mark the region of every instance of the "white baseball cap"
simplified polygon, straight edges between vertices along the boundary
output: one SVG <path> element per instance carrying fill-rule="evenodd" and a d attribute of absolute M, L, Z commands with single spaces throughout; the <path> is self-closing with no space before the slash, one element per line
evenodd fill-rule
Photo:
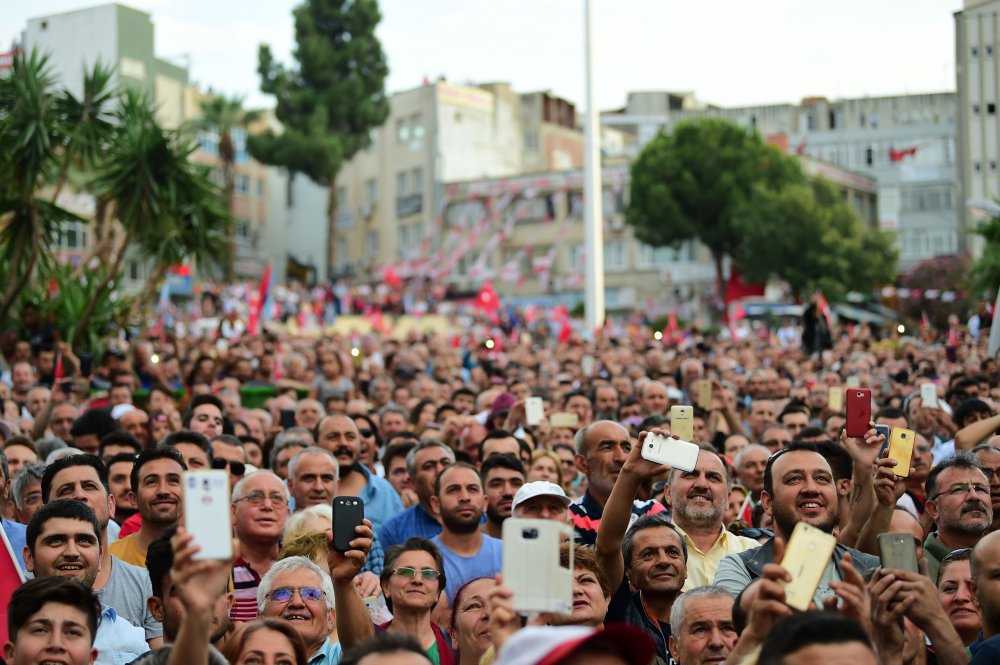
<path fill-rule="evenodd" d="M 571 502 L 565 493 L 562 487 L 557 484 L 546 481 L 534 481 L 523 484 L 518 490 L 512 502 L 512 510 L 516 509 L 519 505 L 528 500 L 540 496 L 551 496 L 559 498 L 567 507 Z"/>

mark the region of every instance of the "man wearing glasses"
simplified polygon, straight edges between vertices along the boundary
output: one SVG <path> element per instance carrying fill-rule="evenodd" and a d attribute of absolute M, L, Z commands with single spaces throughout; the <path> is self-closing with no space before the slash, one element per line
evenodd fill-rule
<path fill-rule="evenodd" d="M 990 490 L 990 481 L 971 453 L 959 453 L 942 462 L 931 470 L 925 483 L 926 505 L 927 514 L 934 520 L 937 530 L 928 535 L 923 546 L 930 579 L 937 580 L 939 564 L 949 552 L 957 549 L 974 547 L 990 528 L 993 520 L 993 514 Z"/>
<path fill-rule="evenodd" d="M 233 575 L 235 602 L 230 612 L 230 620 L 244 622 L 256 620 L 258 611 L 257 594 L 261 581 L 278 558 L 281 537 L 285 522 L 289 514 L 289 498 L 287 486 L 275 473 L 263 470 L 249 474 L 236 483 L 232 496 L 234 531 L 239 543 L 238 557 L 233 566 Z"/>
<path fill-rule="evenodd" d="M 990 483 L 991 499 L 994 520 L 989 530 L 991 532 L 1000 530 L 1000 448 L 991 444 L 982 444 L 973 448 L 972 452 L 977 462 L 987 475 Z"/>

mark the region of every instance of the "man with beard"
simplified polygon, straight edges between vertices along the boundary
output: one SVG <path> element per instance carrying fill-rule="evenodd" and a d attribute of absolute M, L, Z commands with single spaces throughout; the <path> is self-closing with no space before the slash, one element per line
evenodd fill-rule
<path fill-rule="evenodd" d="M 764 487 L 761 498 L 764 511 L 772 516 L 776 536 L 787 543 L 796 523 L 803 522 L 829 534 L 838 525 L 840 516 L 837 489 L 829 462 L 819 453 L 815 444 L 796 442 L 768 459 L 764 475 Z M 743 592 L 761 577 L 763 567 L 774 560 L 775 539 L 773 538 L 760 547 L 725 556 L 717 569 L 714 584 L 722 587 L 734 595 L 743 594 L 740 604 L 743 609 L 748 608 L 755 595 Z M 817 606 L 823 607 L 822 600 L 835 594 L 829 582 L 842 580 L 836 564 L 847 553 L 851 553 L 854 568 L 864 576 L 879 566 L 879 558 L 852 549 L 838 543 L 816 591 Z M 877 435 L 875 430 L 870 430 L 866 440 Z"/>
<path fill-rule="evenodd" d="M 317 445 L 327 450 L 336 456 L 340 468 L 339 493 L 346 496 L 356 496 L 362 499 L 365 505 L 365 517 L 370 519 L 376 531 L 388 520 L 403 511 L 402 501 L 390 483 L 384 479 L 374 475 L 359 461 L 361 450 L 361 440 L 359 431 L 353 419 L 343 414 L 334 414 L 323 417 L 318 427 Z"/>
<path fill-rule="evenodd" d="M 269 471 L 261 470 L 247 475 L 234 485 L 232 496 L 232 507 L 234 534 L 239 543 L 238 554 L 232 570 L 235 594 L 235 602 L 230 613 L 230 620 L 245 622 L 257 619 L 256 595 L 260 581 L 278 557 L 283 529 L 289 514 L 289 498 L 288 489 L 278 476 Z"/>
<path fill-rule="evenodd" d="M 975 547 L 970 560 L 972 577 L 975 585 L 982 618 L 983 630 L 982 640 L 970 645 L 970 651 L 974 654 L 970 665 L 984 665 L 1000 661 L 1000 533 L 994 532 L 980 539 Z"/>
<path fill-rule="evenodd" d="M 442 521 L 442 531 L 431 540 L 440 550 L 444 560 L 447 584 L 445 588 L 449 607 L 453 604 L 455 594 L 466 582 L 479 577 L 493 577 L 502 570 L 502 541 L 480 532 L 479 527 L 487 502 L 478 471 L 470 464 L 457 462 L 444 468 L 437 477 L 434 494 L 431 499 L 432 510 Z"/>
<path fill-rule="evenodd" d="M 974 447 L 972 452 L 978 464 L 986 474 L 989 479 L 993 514 L 993 522 L 989 530 L 991 532 L 1000 530 L 1000 447 L 988 444 L 984 444 Z"/>
<path fill-rule="evenodd" d="M 145 630 L 145 638 L 152 649 L 162 645 L 162 626 L 147 608 L 146 601 L 151 591 L 148 576 L 143 569 L 112 556 L 108 548 L 109 526 L 116 505 L 114 496 L 110 493 L 106 467 L 98 458 L 87 455 L 72 455 L 60 459 L 45 468 L 41 481 L 41 496 L 44 503 L 64 499 L 74 499 L 86 505 L 94 514 L 98 522 L 100 541 L 100 570 L 90 585 L 97 593 L 103 604 L 114 608 L 118 616 Z"/>
<path fill-rule="evenodd" d="M 570 504 L 570 519 L 576 533 L 576 543 L 594 546 L 605 507 L 620 472 L 632 448 L 631 437 L 624 427 L 614 421 L 597 421 L 578 430 L 574 438 L 576 468 L 586 476 L 587 489 L 584 495 Z M 666 510 L 658 501 L 633 501 L 631 513 L 636 517 L 646 514 L 654 514 Z"/>
<path fill-rule="evenodd" d="M 934 520 L 937 530 L 929 534 L 923 544 L 930 578 L 936 581 L 940 562 L 947 554 L 956 549 L 974 547 L 992 525 L 993 515 L 989 480 L 971 453 L 959 453 L 942 462 L 929 472 L 925 485 L 927 514 Z"/>
<path fill-rule="evenodd" d="M 29 522 L 24 556 L 27 568 L 37 578 L 59 576 L 77 580 L 91 589 L 100 570 L 101 552 L 100 528 L 94 512 L 82 502 L 71 499 L 60 499 L 44 505 Z M 102 604 L 102 614 L 93 645 L 99 653 L 96 663 L 100 665 L 111 665 L 129 662 L 149 650 L 142 628 L 133 625 L 117 614 L 114 608 Z"/>
<path fill-rule="evenodd" d="M 482 532 L 494 538 L 502 538 L 502 526 L 504 521 L 511 516 L 513 500 L 518 489 L 524 484 L 526 475 L 523 464 L 513 454 L 492 455 L 484 461 L 480 469 L 480 475 L 487 499 L 486 514 L 486 521 L 482 526 Z"/>
<path fill-rule="evenodd" d="M 131 471 L 134 465 L 135 455 L 128 453 L 119 453 L 106 461 L 109 479 L 109 488 L 115 499 L 115 512 L 113 518 L 117 524 L 121 524 L 133 515 L 137 514 L 137 507 L 130 488 L 130 479 Z"/>
<path fill-rule="evenodd" d="M 171 540 L 176 532 L 176 528 L 170 528 L 163 532 L 149 547 L 147 554 L 147 569 L 152 591 L 148 601 L 150 611 L 162 623 L 165 642 L 171 645 L 177 638 L 178 633 L 188 611 L 181 599 L 183 590 L 175 586 L 171 571 L 174 564 L 174 551 Z M 234 594 L 228 591 L 229 567 L 225 566 L 218 573 L 223 579 L 215 588 L 202 584 L 212 599 L 210 609 L 206 608 L 200 619 L 209 629 L 208 639 L 212 646 L 220 650 L 224 647 L 225 639 L 230 626 L 229 613 L 234 601 Z"/>
<path fill-rule="evenodd" d="M 407 469 L 412 480 L 418 503 L 389 520 L 377 534 L 385 548 L 405 542 L 411 535 L 427 539 L 433 538 L 441 532 L 441 526 L 433 511 L 431 504 L 436 479 L 444 468 L 455 462 L 455 452 L 443 442 L 431 439 L 420 442 L 410 450 L 406 457 Z"/>
<path fill-rule="evenodd" d="M 641 457 L 641 443 L 648 434 L 643 431 L 638 445 L 630 448 L 606 504 L 596 539 L 597 556 L 602 568 L 615 590 L 605 621 L 627 623 L 646 630 L 655 643 L 657 655 L 653 662 L 661 664 L 674 662 L 667 643 L 672 633 L 670 623 L 671 610 L 686 581 L 688 550 L 683 538 L 664 514 L 646 514 L 631 522 L 634 496 L 643 480 L 663 475 L 669 471 L 669 467 L 657 465 Z M 651 433 L 667 434 L 655 428 Z"/>
<path fill-rule="evenodd" d="M 674 470 L 670 472 L 666 492 L 670 497 L 674 525 L 685 541 L 688 552 L 686 591 L 699 586 L 710 585 L 720 562 L 726 554 L 742 552 L 760 546 L 756 540 L 732 534 L 723 527 L 723 516 L 733 481 L 731 468 L 713 450 L 707 446 L 700 451 L 695 470 L 689 472 Z"/>
<path fill-rule="evenodd" d="M 142 451 L 136 458 L 130 480 L 142 521 L 140 529 L 110 545 L 111 554 L 133 565 L 145 567 L 146 552 L 150 544 L 168 528 L 176 525 L 181 516 L 182 474 L 187 468 L 181 455 L 174 448 L 159 447 Z"/>

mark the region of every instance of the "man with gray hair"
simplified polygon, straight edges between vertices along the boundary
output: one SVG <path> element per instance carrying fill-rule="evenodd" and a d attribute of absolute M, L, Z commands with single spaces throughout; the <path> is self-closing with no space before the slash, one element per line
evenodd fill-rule
<path fill-rule="evenodd" d="M 41 481 L 46 467 L 41 462 L 27 465 L 19 471 L 12 481 L 10 493 L 15 509 L 15 518 L 17 522 L 26 525 L 34 514 L 42 505 Z"/>
<path fill-rule="evenodd" d="M 383 546 L 387 548 L 404 542 L 412 535 L 430 540 L 441 533 L 442 528 L 431 507 L 430 500 L 434 493 L 434 483 L 441 471 L 455 461 L 455 452 L 441 441 L 429 439 L 417 443 L 406 456 L 407 467 L 419 502 L 385 522 L 379 530 L 378 534 Z"/>
<path fill-rule="evenodd" d="M 335 456 L 325 449 L 315 446 L 310 446 L 299 451 L 291 459 L 288 464 L 287 484 L 294 501 L 295 510 L 298 511 L 319 504 L 330 505 L 337 492 L 339 476 L 339 465 Z"/>
<path fill-rule="evenodd" d="M 353 585 L 353 579 L 364 560 L 363 551 L 357 550 L 341 553 L 331 550 L 332 576 L 306 557 L 298 556 L 289 557 L 275 563 L 261 581 L 257 594 L 257 604 L 260 616 L 285 621 L 302 637 L 310 665 L 330 665 L 339 662 L 343 651 L 340 642 L 331 640 L 330 636 L 336 624 L 335 635 L 359 642 L 374 633 L 370 619 L 358 625 L 351 621 L 352 617 L 370 617 Z M 335 612 L 335 607 L 338 602 L 342 605 L 353 604 L 352 611 Z"/>
<path fill-rule="evenodd" d="M 406 432 L 408 424 L 408 414 L 404 408 L 395 404 L 390 403 L 382 407 L 378 412 L 380 433 L 384 441 L 390 435 L 397 432 Z"/>
<path fill-rule="evenodd" d="M 229 615 L 232 621 L 252 621 L 257 618 L 257 590 L 261 580 L 278 558 L 282 533 L 289 514 L 289 494 L 285 483 L 273 472 L 261 470 L 246 475 L 235 484 L 232 495 L 234 533 L 239 542 L 239 552 L 232 571 L 235 599 Z"/>
<path fill-rule="evenodd" d="M 759 502 L 761 493 L 764 488 L 764 473 L 767 461 L 771 454 L 767 448 L 759 444 L 751 444 L 744 447 L 738 452 L 734 461 L 735 469 L 739 482 L 750 493 L 751 501 L 755 507 Z"/>
<path fill-rule="evenodd" d="M 269 456 L 268 465 L 271 470 L 284 480 L 288 478 L 288 466 L 291 458 L 301 450 L 315 445 L 312 433 L 304 428 L 295 427 L 284 431 L 277 435 Z"/>
<path fill-rule="evenodd" d="M 308 431 L 314 431 L 316 427 L 326 414 L 324 407 L 318 400 L 312 399 L 303 399 L 297 403 L 295 411 L 295 423 L 297 427 L 302 428 Z"/>
<path fill-rule="evenodd" d="M 732 617 L 734 600 L 732 595 L 723 588 L 709 585 L 693 587 L 681 595 L 673 604 L 670 614 L 671 634 L 669 638 L 669 650 L 678 665 L 692 665 L 708 662 L 724 662 L 739 639 Z"/>

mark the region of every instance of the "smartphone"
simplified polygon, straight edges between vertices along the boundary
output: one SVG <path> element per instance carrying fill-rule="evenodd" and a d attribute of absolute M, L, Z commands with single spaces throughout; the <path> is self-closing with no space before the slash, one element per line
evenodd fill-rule
<path fill-rule="evenodd" d="M 690 441 L 694 438 L 693 431 L 693 410 L 692 406 L 676 405 L 671 407 L 670 412 L 670 432 L 685 441 Z"/>
<path fill-rule="evenodd" d="M 205 470 L 183 472 L 183 505 L 185 530 L 194 536 L 194 542 L 201 549 L 193 558 L 199 560 L 229 560 L 232 556 L 231 509 L 228 471 L 222 470 Z"/>
<path fill-rule="evenodd" d="M 527 397 L 525 404 L 525 417 L 527 426 L 536 426 L 541 423 L 544 417 L 543 399 L 539 397 Z"/>
<path fill-rule="evenodd" d="M 516 610 L 524 612 L 550 612 L 571 615 L 573 608 L 573 546 L 568 547 L 568 567 L 560 564 L 560 546 L 563 541 L 572 542 L 574 532 L 570 525 L 555 521 L 542 519 L 508 518 L 502 525 L 502 568 L 504 584 L 513 592 L 512 603 Z"/>
<path fill-rule="evenodd" d="M 554 428 L 575 428 L 579 426 L 579 415 L 573 412 L 560 412 L 558 413 L 554 413 L 550 418 L 550 426 Z"/>
<path fill-rule="evenodd" d="M 933 408 L 938 408 L 937 390 L 935 383 L 927 382 L 920 385 L 921 406 Z"/>
<path fill-rule="evenodd" d="M 350 542 L 358 537 L 355 528 L 363 524 L 364 514 L 364 501 L 358 496 L 339 496 L 334 498 L 332 503 L 333 513 L 333 549 L 338 551 L 345 552 L 351 549 Z"/>
<path fill-rule="evenodd" d="M 885 533 L 877 535 L 877 542 L 882 568 L 905 570 L 919 575 L 919 571 L 915 541 L 913 535 L 908 533 Z"/>
<path fill-rule="evenodd" d="M 588 378 L 593 376 L 595 372 L 595 359 L 593 355 L 588 354 L 581 357 L 581 369 L 583 376 L 588 377 Z"/>
<path fill-rule="evenodd" d="M 848 437 L 863 437 L 868 430 L 871 419 L 871 390 L 864 388 L 848 388 L 846 392 L 846 432 Z"/>
<path fill-rule="evenodd" d="M 673 468 L 691 472 L 696 468 L 700 448 L 695 444 L 688 441 L 667 437 L 657 434 L 648 433 L 642 444 L 641 457 L 657 464 L 668 465 Z"/>
<path fill-rule="evenodd" d="M 786 604 L 801 611 L 807 611 L 816 591 L 823 574 L 830 562 L 836 543 L 835 537 L 803 522 L 797 522 L 787 544 L 781 564 L 791 575 L 791 581 L 783 583 L 785 588 Z"/>
<path fill-rule="evenodd" d="M 884 458 L 888 448 L 891 435 L 891 431 L 890 427 L 886 425 L 876 424 L 875 428 L 877 432 L 885 437 L 883 444 L 878 455 L 879 458 Z"/>
<path fill-rule="evenodd" d="M 835 386 L 828 389 L 828 408 L 835 413 L 839 413 L 843 412 L 844 406 L 844 387 Z"/>
<path fill-rule="evenodd" d="M 856 388 L 860 386 L 860 378 L 856 375 L 851 375 L 846 378 L 845 384 L 849 388 Z"/>
<path fill-rule="evenodd" d="M 289 429 L 296 426 L 295 419 L 295 411 L 287 409 L 280 410 L 279 424 L 282 429 Z"/>
<path fill-rule="evenodd" d="M 79 352 L 78 357 L 80 362 L 79 375 L 86 378 L 89 378 L 92 372 L 93 360 L 93 355 L 89 352 Z"/>
<path fill-rule="evenodd" d="M 697 405 L 702 409 L 706 411 L 710 411 L 712 407 L 713 388 L 711 380 L 699 380 L 697 388 Z"/>
<path fill-rule="evenodd" d="M 908 477 L 910 470 L 910 465 L 913 448 L 915 440 L 915 432 L 909 429 L 893 427 L 891 431 L 891 435 L 889 441 L 889 446 L 885 456 L 890 459 L 897 460 L 897 465 L 893 470 L 897 477 Z"/>

